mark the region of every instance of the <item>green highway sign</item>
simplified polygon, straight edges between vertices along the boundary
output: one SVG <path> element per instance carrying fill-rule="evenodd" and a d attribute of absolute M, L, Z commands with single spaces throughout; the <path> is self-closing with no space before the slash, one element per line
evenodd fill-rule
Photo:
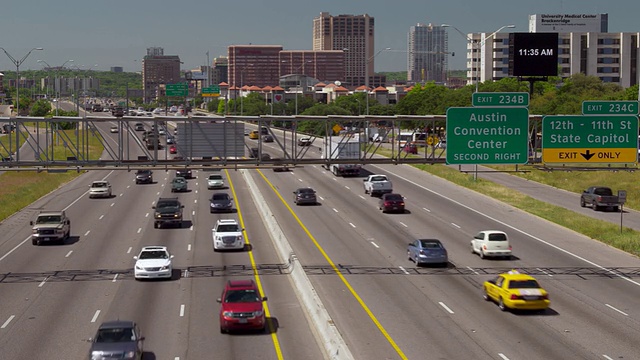
<path fill-rule="evenodd" d="M 577 116 L 544 116 L 542 122 L 542 159 L 544 163 L 633 163 L 637 162 L 638 138 L 638 117 L 633 115 L 621 116 L 593 115 Z"/>
<path fill-rule="evenodd" d="M 638 115 L 639 113 L 638 101 L 583 101 L 582 106 L 582 115 Z"/>
<path fill-rule="evenodd" d="M 448 108 L 446 116 L 446 141 L 447 145 L 446 164 L 524 164 L 528 162 L 528 137 L 529 114 L 528 109 L 524 107 L 499 107 L 495 108 L 481 107 L 469 107 L 465 108 Z"/>
<path fill-rule="evenodd" d="M 178 83 L 176 84 L 167 84 L 166 87 L 166 96 L 169 97 L 186 97 L 188 94 L 188 85 L 185 83 Z"/>
<path fill-rule="evenodd" d="M 529 104 L 529 94 L 521 92 L 506 93 L 498 92 L 479 92 L 472 94 L 472 105 L 475 107 L 527 107 Z"/>
<path fill-rule="evenodd" d="M 220 92 L 220 88 L 219 85 L 213 85 L 211 86 L 202 88 L 202 96 L 219 96 Z"/>

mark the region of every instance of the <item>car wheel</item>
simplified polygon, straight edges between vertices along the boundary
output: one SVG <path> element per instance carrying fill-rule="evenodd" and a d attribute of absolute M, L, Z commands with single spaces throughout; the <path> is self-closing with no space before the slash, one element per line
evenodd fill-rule
<path fill-rule="evenodd" d="M 36 245 L 35 246 L 39 245 L 38 241 L 36 239 L 32 239 L 32 245 Z"/>
<path fill-rule="evenodd" d="M 487 289 L 484 289 L 483 298 L 485 301 L 489 301 L 491 300 L 486 290 Z"/>
<path fill-rule="evenodd" d="M 154 228 L 158 228 L 159 226 L 160 225 L 156 222 L 154 222 Z"/>
<path fill-rule="evenodd" d="M 471 254 L 475 254 L 475 250 L 472 242 L 470 248 L 471 250 Z"/>
<path fill-rule="evenodd" d="M 407 257 L 409 261 L 413 261 L 413 258 L 412 260 L 410 251 L 407 251 Z"/>
<path fill-rule="evenodd" d="M 481 249 L 479 252 L 480 258 L 483 259 L 485 258 L 485 255 L 483 250 Z"/>
<path fill-rule="evenodd" d="M 498 306 L 501 311 L 506 311 L 508 309 L 504 303 L 503 299 L 501 297 L 499 300 Z"/>
<path fill-rule="evenodd" d="M 227 333 L 227 330 L 225 328 L 221 327 L 220 328 L 220 333 L 223 334 Z"/>
<path fill-rule="evenodd" d="M 586 207 L 586 204 L 583 198 L 581 198 L 580 202 L 580 206 L 582 207 Z"/>
<path fill-rule="evenodd" d="M 599 206 L 594 203 L 592 206 L 592 208 L 594 211 L 598 211 L 600 208 Z"/>

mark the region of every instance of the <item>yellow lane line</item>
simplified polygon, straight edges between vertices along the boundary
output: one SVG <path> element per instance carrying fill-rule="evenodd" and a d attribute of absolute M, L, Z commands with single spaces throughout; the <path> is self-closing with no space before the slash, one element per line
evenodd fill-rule
<path fill-rule="evenodd" d="M 243 235 L 246 243 L 249 247 L 248 253 L 255 280 L 255 281 L 262 296 L 266 293 L 264 292 L 253 254 L 253 250 L 246 231 L 242 214 L 234 186 L 229 175 L 229 171 L 225 169 L 227 179 L 236 207 L 240 225 L 243 229 Z M 280 360 L 284 359 L 282 353 L 277 333 L 275 328 L 274 330 L 272 321 L 269 321 L 267 325 L 272 339 L 277 358 Z M 266 318 L 271 319 L 270 311 L 267 302 L 263 303 Z"/>
<path fill-rule="evenodd" d="M 296 221 L 311 240 L 316 247 L 347 288 L 382 334 L 401 358 L 402 359 L 408 359 L 406 356 L 366 304 L 353 288 L 345 277 L 341 273 L 335 264 L 310 232 L 298 217 L 293 210 L 280 194 L 276 188 L 259 169 L 258 172 L 264 180 L 290 212 Z"/>

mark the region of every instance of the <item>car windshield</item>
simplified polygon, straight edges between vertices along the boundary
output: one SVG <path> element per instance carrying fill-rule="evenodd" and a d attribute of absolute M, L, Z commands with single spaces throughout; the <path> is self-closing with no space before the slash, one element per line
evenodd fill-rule
<path fill-rule="evenodd" d="M 107 184 L 102 182 L 96 182 L 92 184 L 92 187 L 95 188 L 102 188 L 107 187 Z"/>
<path fill-rule="evenodd" d="M 301 194 L 313 194 L 314 192 L 314 190 L 309 188 L 304 188 L 306 189 L 298 189 L 298 193 Z"/>
<path fill-rule="evenodd" d="M 243 290 L 229 290 L 226 294 L 224 301 L 227 303 L 242 303 L 255 302 L 259 302 L 260 300 L 255 290 L 249 289 Z"/>
<path fill-rule="evenodd" d="M 150 171 L 142 170 L 143 171 L 138 171 L 138 173 L 136 174 L 141 175 L 150 175 Z"/>
<path fill-rule="evenodd" d="M 157 205 L 157 208 L 177 207 L 179 205 L 175 202 L 167 201 L 163 202 L 159 202 Z"/>
<path fill-rule="evenodd" d="M 184 183 L 185 181 L 185 179 L 183 178 L 175 178 L 174 181 L 176 183 Z"/>
<path fill-rule="evenodd" d="M 506 235 L 502 233 L 491 233 L 493 234 L 489 234 L 488 239 L 490 241 L 506 241 L 507 239 Z"/>
<path fill-rule="evenodd" d="M 511 280 L 509 283 L 509 288 L 512 289 L 523 289 L 540 288 L 540 287 L 536 280 Z"/>
<path fill-rule="evenodd" d="M 229 196 L 226 194 L 215 194 L 212 196 L 212 200 L 225 201 L 229 200 Z"/>
<path fill-rule="evenodd" d="M 222 180 L 222 176 L 220 175 L 210 175 L 209 178 L 209 180 Z"/>
<path fill-rule="evenodd" d="M 36 221 L 37 224 L 57 224 L 61 222 L 61 216 L 57 215 L 51 215 L 47 216 L 39 216 Z"/>
<path fill-rule="evenodd" d="M 441 243 L 437 242 L 429 241 L 421 241 L 421 244 L 422 248 L 432 249 L 441 248 L 443 248 L 442 247 Z"/>
<path fill-rule="evenodd" d="M 402 201 L 403 199 L 404 198 L 400 195 L 393 194 L 389 195 L 386 195 L 385 200 L 392 201 Z"/>
<path fill-rule="evenodd" d="M 219 225 L 217 229 L 217 232 L 237 232 L 238 230 L 238 226 L 234 224 L 229 224 L 231 225 Z"/>
<path fill-rule="evenodd" d="M 372 176 L 371 181 L 377 182 L 375 181 L 386 181 L 386 177 L 382 176 L 377 176 L 379 177 L 373 177 Z"/>
<path fill-rule="evenodd" d="M 132 328 L 110 328 L 108 329 L 99 329 L 96 337 L 95 341 L 99 343 L 108 343 L 129 342 L 137 340 L 136 339 Z"/>
<path fill-rule="evenodd" d="M 164 251 L 160 250 L 154 250 L 152 251 L 144 251 L 140 253 L 139 259 L 167 259 L 169 258 L 168 254 Z"/>

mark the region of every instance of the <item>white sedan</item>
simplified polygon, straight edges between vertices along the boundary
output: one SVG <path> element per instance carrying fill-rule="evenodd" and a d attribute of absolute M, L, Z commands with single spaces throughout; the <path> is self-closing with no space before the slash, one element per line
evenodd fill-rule
<path fill-rule="evenodd" d="M 118 133 L 119 131 L 118 126 L 111 126 L 110 131 L 112 133 Z"/>
<path fill-rule="evenodd" d="M 142 248 L 138 256 L 133 256 L 136 261 L 134 269 L 134 275 L 135 279 L 167 278 L 172 278 L 172 261 L 173 255 L 170 255 L 166 247 L 162 246 L 147 246 Z"/>

